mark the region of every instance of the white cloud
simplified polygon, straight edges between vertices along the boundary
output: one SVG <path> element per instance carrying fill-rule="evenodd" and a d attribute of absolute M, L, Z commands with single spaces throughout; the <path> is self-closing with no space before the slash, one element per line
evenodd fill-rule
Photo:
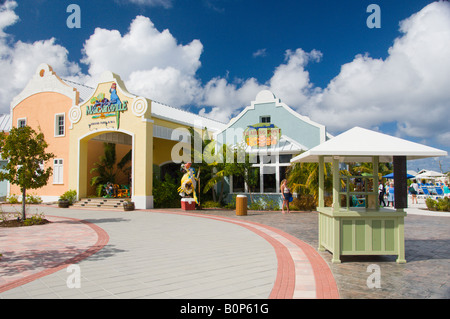
<path fill-rule="evenodd" d="M 80 69 L 77 64 L 68 61 L 68 51 L 63 47 L 57 44 L 54 38 L 37 41 L 33 43 L 27 43 L 20 41 L 11 44 L 10 37 L 4 30 L 8 27 L 19 21 L 19 17 L 15 14 L 14 10 L 17 6 L 16 1 L 6 1 L 0 8 L 0 69 L 2 72 L 0 79 L 0 113 L 9 113 L 9 105 L 13 98 L 22 91 L 35 72 L 38 65 L 44 61 L 52 66 L 55 71 L 61 76 L 74 76 L 79 75 Z"/>
<path fill-rule="evenodd" d="M 138 16 L 132 22 L 128 32 L 122 36 L 119 31 L 97 28 L 92 36 L 85 42 L 83 50 L 84 56 L 82 62 L 88 65 L 89 75 L 95 77 L 107 70 L 118 73 L 133 93 L 139 94 L 175 106 L 179 106 L 190 103 L 194 100 L 200 85 L 196 75 L 197 70 L 201 66 L 200 57 L 204 47 L 199 40 L 194 40 L 186 45 L 178 44 L 176 39 L 172 35 L 169 30 L 158 31 L 148 17 Z"/>
<path fill-rule="evenodd" d="M 165 8 L 171 8 L 172 6 L 172 0 L 120 0 L 123 2 L 130 2 L 130 3 L 139 5 L 144 6 L 150 6 L 152 7 L 157 6 L 161 6 Z"/>
<path fill-rule="evenodd" d="M 15 14 L 14 10 L 17 6 L 17 2 L 8 0 L 1 6 L 0 7 L 0 38 L 3 38 L 8 35 L 2 31 L 9 26 L 10 26 L 16 23 L 19 19 L 19 17 Z"/>
<path fill-rule="evenodd" d="M 0 68 L 3 74 L 0 78 L 0 102 L 4 113 L 12 98 L 23 89 L 40 63 L 47 62 L 61 76 L 81 82 L 88 77 L 95 77 L 107 70 L 118 73 L 132 92 L 177 107 L 189 104 L 198 107 L 200 114 L 226 122 L 251 102 L 260 90 L 269 89 L 284 102 L 313 120 L 326 125 L 332 133 L 341 131 L 357 125 L 374 128 L 390 122 L 397 122 L 397 135 L 431 139 L 444 145 L 449 145 L 450 129 L 448 125 L 448 112 L 450 100 L 450 58 L 450 2 L 434 2 L 400 23 L 401 35 L 395 40 L 386 59 L 375 59 L 366 54 L 359 54 L 353 60 L 343 65 L 338 75 L 324 88 L 313 87 L 306 69 L 309 63 L 320 62 L 323 54 L 315 49 L 310 52 L 299 49 L 286 51 L 283 63 L 276 67 L 270 80 L 263 84 L 254 78 L 229 80 L 228 76 L 211 78 L 205 85 L 197 77 L 204 45 L 198 39 L 186 44 L 180 44 L 169 30 L 158 31 L 149 18 L 138 16 L 131 23 L 128 31 L 122 35 L 119 31 L 99 28 L 85 41 L 83 48 L 84 59 L 80 62 L 88 65 L 88 75 L 81 74 L 79 64 L 68 61 L 68 51 L 52 38 L 29 43 L 19 41 L 12 43 L 5 30 L 20 19 L 14 12 L 17 5 L 15 1 L 7 1 L 0 9 Z M 173 3 L 170 1 L 159 1 L 160 5 Z M 158 4 L 147 0 L 145 4 Z"/>
<path fill-rule="evenodd" d="M 265 47 L 264 49 L 260 49 L 253 53 L 253 57 L 263 57 L 267 56 L 267 50 Z"/>
<path fill-rule="evenodd" d="M 353 61 L 342 66 L 341 71 L 320 94 L 312 96 L 309 105 L 309 115 L 314 119 L 326 125 L 333 130 L 344 130 L 355 125 L 374 126 L 393 121 L 397 122 L 399 135 L 415 137 L 432 138 L 440 134 L 448 134 L 450 130 L 448 123 L 448 113 L 450 101 L 450 91 L 447 86 L 450 81 L 450 34 L 450 2 L 436 2 L 427 6 L 417 13 L 400 23 L 401 36 L 396 39 L 389 51 L 389 55 L 385 60 L 374 59 L 367 55 L 357 55 Z"/>

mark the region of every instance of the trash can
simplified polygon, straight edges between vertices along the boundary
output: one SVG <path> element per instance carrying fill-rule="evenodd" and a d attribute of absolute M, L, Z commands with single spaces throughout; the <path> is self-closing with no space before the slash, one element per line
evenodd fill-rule
<path fill-rule="evenodd" d="M 237 195 L 236 200 L 236 215 L 239 216 L 246 216 L 247 214 L 247 196 L 245 195 Z"/>

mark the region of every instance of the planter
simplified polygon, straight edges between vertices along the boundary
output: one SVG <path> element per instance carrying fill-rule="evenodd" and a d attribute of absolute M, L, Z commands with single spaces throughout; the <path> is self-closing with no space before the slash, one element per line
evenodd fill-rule
<path fill-rule="evenodd" d="M 125 212 L 126 211 L 131 211 L 135 209 L 135 207 L 134 202 L 124 202 L 123 207 Z"/>
<path fill-rule="evenodd" d="M 68 208 L 69 206 L 69 201 L 67 200 L 59 200 L 58 203 L 58 207 L 63 208 Z"/>

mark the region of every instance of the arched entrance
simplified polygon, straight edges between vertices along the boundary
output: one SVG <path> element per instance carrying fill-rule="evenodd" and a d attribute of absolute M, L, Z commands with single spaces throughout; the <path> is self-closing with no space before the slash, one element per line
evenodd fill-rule
<path fill-rule="evenodd" d="M 77 190 L 78 199 L 94 194 L 90 184 L 91 177 L 88 173 L 103 152 L 103 143 L 114 143 L 119 154 L 116 159 L 120 159 L 131 149 L 130 178 L 131 199 L 135 204 L 136 209 L 144 209 L 153 208 L 152 184 L 153 170 L 153 121 L 151 117 L 151 101 L 144 98 L 135 96 L 128 92 L 118 76 L 110 72 L 106 72 L 91 97 L 87 99 L 80 105 L 74 105 L 69 112 L 70 126 L 70 157 L 69 188 Z"/>
<path fill-rule="evenodd" d="M 104 130 L 89 134 L 83 137 L 79 141 L 79 155 L 80 163 L 78 171 L 78 188 L 77 192 L 80 198 L 85 197 L 96 197 L 105 195 L 104 189 L 103 185 L 109 182 L 117 186 L 121 191 L 114 194 L 117 196 L 122 196 L 132 198 L 134 193 L 133 181 L 134 179 L 134 135 L 133 133 L 120 130 L 116 131 Z M 127 194 L 122 190 L 129 189 Z"/>
<path fill-rule="evenodd" d="M 88 183 L 87 188 L 87 197 L 93 196 L 98 197 L 108 195 L 105 191 L 105 184 L 112 183 L 114 187 L 113 197 L 124 198 L 131 198 L 132 186 L 131 188 L 133 167 L 132 166 L 132 151 L 133 140 L 132 136 L 121 132 L 106 132 L 93 138 L 88 141 L 88 148 L 87 179 Z"/>

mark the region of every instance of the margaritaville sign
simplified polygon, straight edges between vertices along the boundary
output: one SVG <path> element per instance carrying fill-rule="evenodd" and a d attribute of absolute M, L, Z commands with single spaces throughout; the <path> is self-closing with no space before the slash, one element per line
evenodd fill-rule
<path fill-rule="evenodd" d="M 98 96 L 94 97 L 90 100 L 91 105 L 86 105 L 86 115 L 92 115 L 92 119 L 106 119 L 111 117 L 115 117 L 116 128 L 119 128 L 120 122 L 120 112 L 127 111 L 128 109 L 128 101 L 124 101 L 122 102 L 117 94 L 116 84 L 113 83 L 110 90 L 110 98 L 108 99 L 106 98 L 104 93 L 100 93 Z M 107 125 L 113 123 L 111 121 L 94 123 L 91 124 L 105 124 Z"/>
<path fill-rule="evenodd" d="M 251 125 L 246 128 L 244 132 L 244 137 L 246 144 L 253 148 L 272 146 L 276 145 L 278 143 L 281 136 L 281 129 L 277 127 L 273 124 L 261 123 Z"/>

